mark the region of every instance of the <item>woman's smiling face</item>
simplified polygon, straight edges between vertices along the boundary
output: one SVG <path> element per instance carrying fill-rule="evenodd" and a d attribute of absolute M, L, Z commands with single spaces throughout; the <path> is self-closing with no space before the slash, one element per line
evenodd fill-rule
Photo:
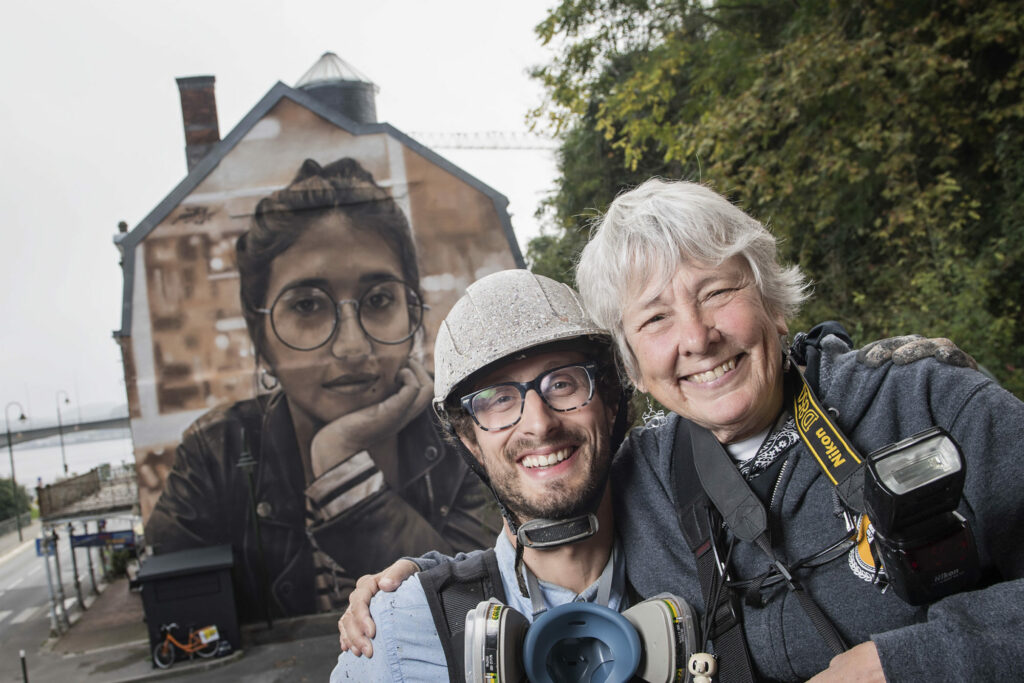
<path fill-rule="evenodd" d="M 273 329 L 269 316 L 265 316 L 265 357 L 293 408 L 301 410 L 320 423 L 326 423 L 359 409 L 379 402 L 396 391 L 396 375 L 407 359 L 413 344 L 411 340 L 395 345 L 380 344 L 366 336 L 359 324 L 354 306 L 349 302 L 342 307 L 338 327 L 324 345 L 307 351 L 296 350 L 282 343 Z M 402 280 L 401 263 L 387 242 L 372 232 L 355 229 L 347 216 L 340 211 L 330 211 L 314 220 L 298 240 L 272 262 L 265 307 L 270 308 L 281 293 L 298 285 L 315 285 L 330 293 L 336 300 L 357 300 L 382 280 Z"/>
<path fill-rule="evenodd" d="M 769 427 L 782 406 L 781 336 L 788 332 L 782 315 L 768 312 L 746 261 L 738 255 L 717 266 L 688 261 L 680 263 L 668 285 L 637 280 L 623 311 L 623 324 L 627 342 L 636 359 L 640 377 L 633 378 L 640 390 L 649 392 L 667 408 L 711 430 L 719 441 L 725 443 L 748 438 Z"/>

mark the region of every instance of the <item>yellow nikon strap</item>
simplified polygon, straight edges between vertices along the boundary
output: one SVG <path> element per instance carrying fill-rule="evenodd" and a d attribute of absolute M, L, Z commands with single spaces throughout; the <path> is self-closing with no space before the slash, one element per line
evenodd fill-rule
<path fill-rule="evenodd" d="M 848 507 L 861 514 L 864 510 L 862 460 L 857 451 L 831 419 L 828 412 L 820 403 L 801 372 L 794 365 L 787 375 L 787 382 L 790 386 L 793 397 L 793 412 L 798 433 L 829 479 L 837 488 L 838 495 Z"/>

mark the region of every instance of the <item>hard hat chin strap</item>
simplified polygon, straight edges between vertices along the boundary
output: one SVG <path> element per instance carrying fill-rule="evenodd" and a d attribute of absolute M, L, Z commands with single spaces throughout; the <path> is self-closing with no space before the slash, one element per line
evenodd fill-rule
<path fill-rule="evenodd" d="M 523 553 L 525 548 L 541 550 L 553 548 L 581 541 L 595 534 L 599 528 L 597 517 L 593 512 L 564 519 L 552 520 L 539 518 L 530 520 L 518 526 L 512 519 L 512 514 L 505 515 L 517 539 L 514 569 L 521 595 L 526 598 L 534 599 L 524 579 Z"/>
<path fill-rule="evenodd" d="M 592 512 L 569 518 L 556 520 L 546 519 L 533 519 L 520 525 L 516 533 L 517 540 L 520 546 L 536 549 L 545 549 L 581 541 L 595 534 L 599 528 L 597 517 Z"/>

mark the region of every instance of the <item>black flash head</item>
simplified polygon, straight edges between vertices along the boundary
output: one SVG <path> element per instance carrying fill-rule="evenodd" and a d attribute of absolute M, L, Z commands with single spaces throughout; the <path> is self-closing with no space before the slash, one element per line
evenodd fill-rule
<path fill-rule="evenodd" d="M 867 460 L 867 477 L 864 494 L 868 516 L 878 531 L 887 536 L 942 513 L 955 510 L 961 498 L 965 475 L 965 463 L 959 446 L 942 428 L 934 427 L 896 443 L 889 445 L 871 454 Z"/>

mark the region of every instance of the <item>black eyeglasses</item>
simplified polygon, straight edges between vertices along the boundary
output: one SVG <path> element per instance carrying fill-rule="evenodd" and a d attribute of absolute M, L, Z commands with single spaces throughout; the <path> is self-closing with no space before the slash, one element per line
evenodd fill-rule
<path fill-rule="evenodd" d="M 299 285 L 285 289 L 278 295 L 269 309 L 256 309 L 257 313 L 269 315 L 273 331 L 280 341 L 288 347 L 302 351 L 308 351 L 324 346 L 334 335 L 340 322 L 342 308 L 346 303 L 354 306 L 358 323 L 364 334 L 372 340 L 383 344 L 394 345 L 410 340 L 421 325 L 424 312 L 427 308 L 416 291 L 404 282 L 397 280 L 386 280 L 375 284 L 357 299 L 336 300 L 328 290 L 318 286 Z"/>
<path fill-rule="evenodd" d="M 530 382 L 504 382 L 484 388 L 462 397 L 461 404 L 480 428 L 486 431 L 500 430 L 513 426 L 521 419 L 526 395 L 530 389 L 535 390 L 547 406 L 558 412 L 568 412 L 585 406 L 593 399 L 598 363 L 591 361 L 562 366 L 543 372 Z"/>

